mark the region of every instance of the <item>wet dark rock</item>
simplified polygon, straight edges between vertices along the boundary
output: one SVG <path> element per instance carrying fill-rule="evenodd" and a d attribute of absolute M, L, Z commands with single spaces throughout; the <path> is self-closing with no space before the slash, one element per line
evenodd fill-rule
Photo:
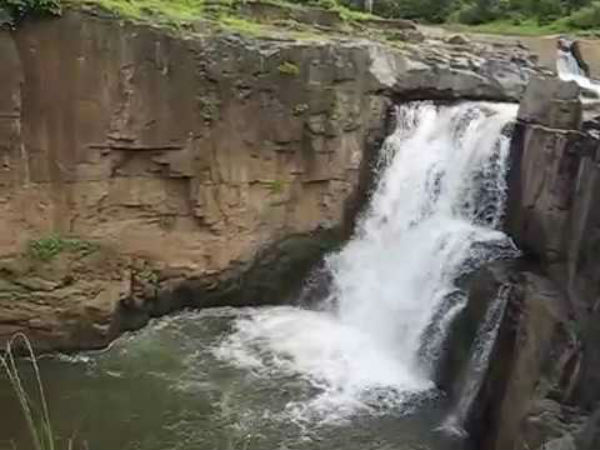
<path fill-rule="evenodd" d="M 576 438 L 577 450 L 595 450 L 600 448 L 600 408 L 597 408 L 590 416 Z"/>
<path fill-rule="evenodd" d="M 461 310 L 450 326 L 442 357 L 438 367 L 436 381 L 439 386 L 447 392 L 453 401 L 457 401 L 464 380 L 460 380 L 463 371 L 471 355 L 472 346 L 478 329 L 490 304 L 497 295 L 502 286 L 514 284 L 514 278 L 518 272 L 512 268 L 517 262 L 500 262 L 484 266 L 464 278 L 459 282 L 467 294 L 467 300 L 466 307 Z"/>
<path fill-rule="evenodd" d="M 530 268 L 518 270 L 522 295 L 519 301 L 509 302 L 489 369 L 482 395 L 477 402 L 479 419 L 471 423 L 469 429 L 478 449 L 491 450 L 526 449 L 595 449 L 597 430 L 595 415 L 588 418 L 600 399 L 600 318 L 596 302 L 600 292 L 599 248 L 600 236 L 596 231 L 600 224 L 600 215 L 595 207 L 600 201 L 597 160 L 598 140 L 582 129 L 582 112 L 578 86 L 557 80 L 541 79 L 532 81 L 522 101 L 512 140 L 506 229 L 521 249 Z"/>
<path fill-rule="evenodd" d="M 507 302 L 483 377 L 470 410 L 462 412 L 463 426 L 468 431 L 468 441 L 472 448 L 498 450 L 528 448 L 535 448 L 573 428 L 561 424 L 568 421 L 569 415 L 557 401 L 564 401 L 569 394 L 576 371 L 571 363 L 573 355 L 577 355 L 578 344 L 572 324 L 568 320 L 566 298 L 552 282 L 536 271 L 535 267 L 524 261 L 495 263 L 475 273 L 470 284 L 469 302 L 462 318 L 463 328 L 469 319 L 481 320 L 483 307 L 496 297 L 500 289 L 506 290 Z M 456 397 L 465 381 L 463 373 L 475 331 L 472 324 L 469 333 L 462 331 L 462 342 L 453 353 L 453 372 L 457 374 L 449 388 L 458 405 Z M 554 427 L 548 417 L 556 417 Z"/>
<path fill-rule="evenodd" d="M 519 120 L 557 129 L 570 130 L 577 130 L 581 127 L 582 115 L 582 107 L 579 97 L 581 88 L 574 82 L 564 82 L 557 78 L 540 78 L 534 77 L 528 85 L 520 105 L 518 116 Z"/>
<path fill-rule="evenodd" d="M 140 328 L 146 324 L 151 317 L 158 317 L 185 308 L 203 308 L 223 306 L 252 306 L 290 304 L 297 297 L 312 268 L 317 266 L 324 254 L 334 250 L 341 244 L 343 233 L 339 230 L 320 230 L 307 235 L 289 236 L 263 250 L 250 262 L 241 264 L 213 277 L 194 277 L 183 280 L 172 280 L 159 290 L 155 297 L 129 298 L 120 301 L 111 324 L 111 336 Z"/>

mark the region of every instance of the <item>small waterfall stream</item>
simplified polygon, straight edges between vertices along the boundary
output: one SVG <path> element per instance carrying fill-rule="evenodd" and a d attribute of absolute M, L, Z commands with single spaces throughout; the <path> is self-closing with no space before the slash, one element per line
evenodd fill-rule
<path fill-rule="evenodd" d="M 496 297 L 490 303 L 484 318 L 479 327 L 472 346 L 470 359 L 464 370 L 463 383 L 458 396 L 458 400 L 451 413 L 439 428 L 461 437 L 466 436 L 465 425 L 485 377 L 489 361 L 504 314 L 510 293 L 511 286 L 505 285 L 500 287 Z"/>
<path fill-rule="evenodd" d="M 569 52 L 559 51 L 558 54 L 556 67 L 559 78 L 565 81 L 574 81 L 584 90 L 590 92 L 594 97 L 595 102 L 600 96 L 600 85 L 589 78 L 583 73 L 573 55 Z"/>

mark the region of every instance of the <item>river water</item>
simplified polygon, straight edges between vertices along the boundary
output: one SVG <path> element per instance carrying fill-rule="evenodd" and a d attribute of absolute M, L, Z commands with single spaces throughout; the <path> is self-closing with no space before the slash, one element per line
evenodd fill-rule
<path fill-rule="evenodd" d="M 464 295 L 454 283 L 461 274 L 515 250 L 499 228 L 504 210 L 509 133 L 509 126 L 516 114 L 516 105 L 480 104 L 437 106 L 430 103 L 414 103 L 398 107 L 398 127 L 382 148 L 378 184 L 352 238 L 340 252 L 326 257 L 325 266 L 331 277 L 330 294 L 312 309 L 288 306 L 239 309 L 224 308 L 184 313 L 155 321 L 143 330 L 120 338 L 106 351 L 40 359 L 53 424 L 63 443 L 71 439 L 84 449 L 338 449 L 455 450 L 461 444 L 436 431 L 447 413 L 448 405 L 432 381 L 447 325 L 464 304 Z M 26 448 L 30 446 L 22 417 L 6 381 L 0 384 L 0 404 L 5 412 L 0 423 L 0 448 Z M 24 378 L 32 378 L 24 363 Z"/>

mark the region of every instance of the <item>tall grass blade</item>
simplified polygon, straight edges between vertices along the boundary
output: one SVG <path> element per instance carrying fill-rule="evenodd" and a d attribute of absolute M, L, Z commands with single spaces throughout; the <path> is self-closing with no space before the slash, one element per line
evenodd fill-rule
<path fill-rule="evenodd" d="M 53 431 L 51 426 L 50 417 L 40 373 L 36 357 L 30 342 L 26 335 L 22 333 L 17 333 L 7 342 L 4 356 L 0 356 L 0 364 L 7 374 L 10 383 L 16 395 L 26 422 L 35 450 L 55 450 L 55 441 Z M 25 346 L 34 372 L 41 409 L 39 416 L 40 425 L 36 425 L 34 409 L 36 404 L 24 388 L 20 372 L 14 354 L 13 347 L 20 342 Z"/>

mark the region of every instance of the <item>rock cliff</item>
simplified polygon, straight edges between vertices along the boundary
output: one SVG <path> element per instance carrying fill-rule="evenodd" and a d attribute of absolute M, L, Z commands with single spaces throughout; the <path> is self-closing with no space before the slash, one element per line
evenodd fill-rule
<path fill-rule="evenodd" d="M 102 346 L 120 331 L 142 326 L 149 318 L 185 306 L 271 303 L 285 300 L 320 256 L 346 236 L 368 191 L 372 165 L 392 118 L 392 103 L 416 99 L 468 99 L 517 100 L 531 74 L 538 71 L 528 53 L 520 49 L 486 46 L 468 42 L 446 43 L 440 41 L 385 43 L 356 38 L 322 35 L 300 39 L 279 35 L 260 38 L 202 29 L 174 31 L 68 10 L 62 18 L 26 21 L 14 31 L 0 31 L 1 56 L 0 87 L 0 337 L 24 329 L 42 349 Z M 64 251 L 58 269 L 24 249 L 62 241 L 63 237 L 93 244 L 97 252 Z"/>
<path fill-rule="evenodd" d="M 505 286 L 512 290 L 475 408 L 468 417 L 473 448 L 496 450 L 593 450 L 598 442 L 598 413 L 593 413 L 600 399 L 600 355 L 597 344 L 600 334 L 597 300 L 599 294 L 598 273 L 598 216 L 593 208 L 598 196 L 598 150 L 600 143 L 594 133 L 595 121 L 589 119 L 591 110 L 584 114 L 578 85 L 554 79 L 533 79 L 521 103 L 512 141 L 506 228 L 523 252 L 520 262 L 495 264 L 475 274 L 470 301 L 465 314 L 480 310 L 490 297 L 478 295 L 483 284 L 487 292 Z M 469 348 L 471 338 L 460 344 Z"/>

